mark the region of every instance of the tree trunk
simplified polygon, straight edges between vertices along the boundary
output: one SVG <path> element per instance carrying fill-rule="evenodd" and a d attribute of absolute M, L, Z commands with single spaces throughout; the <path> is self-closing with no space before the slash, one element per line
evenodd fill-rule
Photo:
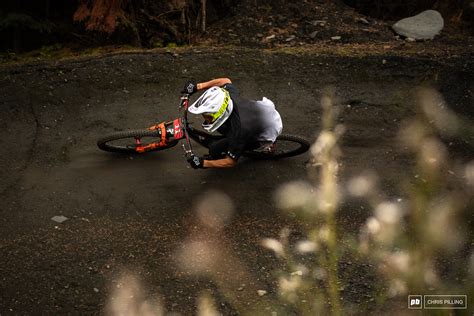
<path fill-rule="evenodd" d="M 206 31 L 206 0 L 201 0 L 201 31 L 204 32 Z"/>
<path fill-rule="evenodd" d="M 141 48 L 142 47 L 141 38 L 138 29 L 137 21 L 134 7 L 133 2 L 134 1 L 130 1 L 130 7 L 131 15 L 133 26 L 132 26 L 135 37 L 133 45 Z"/>

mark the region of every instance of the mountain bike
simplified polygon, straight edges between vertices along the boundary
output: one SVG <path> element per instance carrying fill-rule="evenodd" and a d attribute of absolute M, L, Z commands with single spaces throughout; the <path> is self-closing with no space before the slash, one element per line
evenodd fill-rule
<path fill-rule="evenodd" d="M 172 121 L 166 121 L 152 126 L 146 129 L 119 131 L 101 137 L 97 142 L 98 147 L 103 151 L 131 154 L 140 154 L 168 149 L 177 145 L 182 140 L 186 141 L 182 146 L 187 157 L 194 155 L 191 139 L 204 147 L 208 148 L 213 141 L 218 141 L 225 136 L 219 135 L 211 134 L 199 129 L 194 128 L 188 120 L 189 95 L 185 94 L 180 97 L 179 110 L 183 110 L 183 115 Z M 264 152 L 256 150 L 248 150 L 243 152 L 241 156 L 257 159 L 279 159 L 298 155 L 307 151 L 310 147 L 310 143 L 302 137 L 288 134 L 282 134 L 278 136 L 271 152 Z"/>

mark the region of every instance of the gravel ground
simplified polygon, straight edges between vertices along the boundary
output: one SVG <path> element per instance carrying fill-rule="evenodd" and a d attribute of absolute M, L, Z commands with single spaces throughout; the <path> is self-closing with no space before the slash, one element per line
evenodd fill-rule
<path fill-rule="evenodd" d="M 397 197 L 403 194 L 398 184 L 409 174 L 410 161 L 407 155 L 399 153 L 396 136 L 402 121 L 418 113 L 414 93 L 416 86 L 427 85 L 437 88 L 456 112 L 471 122 L 474 117 L 472 92 L 474 87 L 472 58 L 461 57 L 432 59 L 395 57 L 389 54 L 370 57 L 328 57 L 307 53 L 228 49 L 224 51 L 190 49 L 175 55 L 165 53 L 123 54 L 17 66 L 4 66 L 0 71 L 1 146 L 0 207 L 0 310 L 0 314 L 98 314 L 104 312 L 114 290 L 120 286 L 120 276 L 126 271 L 134 273 L 141 281 L 148 298 L 161 296 L 166 310 L 188 315 L 194 311 L 198 294 L 205 289 L 215 294 L 220 308 L 226 314 L 236 313 L 228 297 L 217 289 L 227 286 L 238 302 L 256 302 L 261 298 L 255 290 L 267 290 L 269 298 L 275 295 L 275 280 L 272 271 L 281 267 L 273 255 L 259 245 L 260 238 L 277 236 L 283 227 L 290 227 L 296 240 L 303 233 L 305 224 L 279 211 L 274 202 L 274 192 L 283 183 L 307 178 L 308 154 L 280 161 L 252 161 L 243 159 L 233 170 L 193 170 L 188 167 L 178 146 L 168 151 L 140 156 L 113 155 L 99 151 L 95 144 L 97 138 L 110 131 L 146 127 L 157 122 L 176 118 L 179 92 L 186 78 L 206 79 L 229 76 L 245 96 L 256 99 L 266 95 L 274 101 L 283 118 L 285 132 L 300 135 L 313 141 L 320 128 L 320 97 L 325 86 L 335 86 L 340 112 L 339 120 L 348 128 L 342 142 L 342 182 L 364 170 L 373 169 L 380 174 L 382 186 L 389 196 Z M 223 259 L 221 269 L 236 269 L 216 280 L 192 276 L 175 260 L 186 241 L 194 238 L 216 241 L 216 251 Z M 232 216 L 225 228 L 219 231 L 208 230 L 198 221 L 195 211 L 196 202 L 208 190 L 218 190 L 229 195 L 234 205 Z M 352 289 L 343 294 L 348 304 L 373 304 L 373 279 L 360 262 L 357 269 L 346 268 L 354 280 Z M 341 229 L 356 230 L 369 214 L 348 201 L 339 214 Z M 452 143 L 452 154 L 460 160 L 472 159 L 472 135 L 466 135 L 465 139 Z M 407 311 L 404 298 L 392 311 Z M 69 219 L 59 224 L 50 219 L 58 214 Z"/>

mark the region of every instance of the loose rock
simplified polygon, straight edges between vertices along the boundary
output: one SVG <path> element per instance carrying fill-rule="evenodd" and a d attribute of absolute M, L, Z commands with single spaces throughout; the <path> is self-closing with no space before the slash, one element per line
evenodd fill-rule
<path fill-rule="evenodd" d="M 68 218 L 62 215 L 58 216 L 54 216 L 50 219 L 58 223 L 62 223 L 67 220 L 68 220 Z"/>
<path fill-rule="evenodd" d="M 257 292 L 259 296 L 263 296 L 267 294 L 267 291 L 265 290 L 258 290 Z"/>
<path fill-rule="evenodd" d="M 440 13 L 434 10 L 427 10 L 415 16 L 403 19 L 394 24 L 392 27 L 395 32 L 403 36 L 414 39 L 419 40 L 433 39 L 437 35 L 438 35 L 444 26 L 444 21 Z"/>
<path fill-rule="evenodd" d="M 371 23 L 366 19 L 362 17 L 363 18 L 357 18 L 356 21 L 367 25 Z"/>
<path fill-rule="evenodd" d="M 317 20 L 310 23 L 315 26 L 319 26 L 324 27 L 327 23 L 327 21 L 323 20 Z"/>
<path fill-rule="evenodd" d="M 275 39 L 276 36 L 273 34 L 273 35 L 268 36 L 264 39 L 268 41 Z"/>

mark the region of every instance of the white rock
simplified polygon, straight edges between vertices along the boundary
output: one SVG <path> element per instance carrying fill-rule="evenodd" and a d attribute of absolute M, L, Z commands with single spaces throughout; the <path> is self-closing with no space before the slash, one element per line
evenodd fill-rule
<path fill-rule="evenodd" d="M 395 32 L 403 36 L 412 38 L 418 40 L 432 39 L 441 32 L 444 26 L 444 22 L 443 18 L 440 13 L 434 10 L 427 10 L 415 16 L 403 19 L 394 24 L 392 27 Z"/>
<path fill-rule="evenodd" d="M 276 36 L 274 34 L 269 36 L 268 36 L 264 39 L 267 40 L 271 40 L 275 39 Z"/>
<path fill-rule="evenodd" d="M 333 40 L 340 40 L 341 38 L 341 36 L 334 36 L 330 38 Z"/>
<path fill-rule="evenodd" d="M 302 276 L 303 274 L 303 272 L 299 270 L 293 272 L 289 275 L 295 276 L 293 275 Z"/>
<path fill-rule="evenodd" d="M 62 223 L 67 220 L 68 220 L 68 218 L 62 215 L 58 216 L 54 216 L 50 219 L 58 223 Z"/>
<path fill-rule="evenodd" d="M 258 290 L 257 292 L 259 296 L 263 296 L 267 294 L 267 291 L 265 290 Z"/>
<path fill-rule="evenodd" d="M 323 20 L 317 20 L 310 23 L 314 25 L 315 26 L 319 26 L 317 25 L 324 27 L 327 23 L 327 21 Z"/>

